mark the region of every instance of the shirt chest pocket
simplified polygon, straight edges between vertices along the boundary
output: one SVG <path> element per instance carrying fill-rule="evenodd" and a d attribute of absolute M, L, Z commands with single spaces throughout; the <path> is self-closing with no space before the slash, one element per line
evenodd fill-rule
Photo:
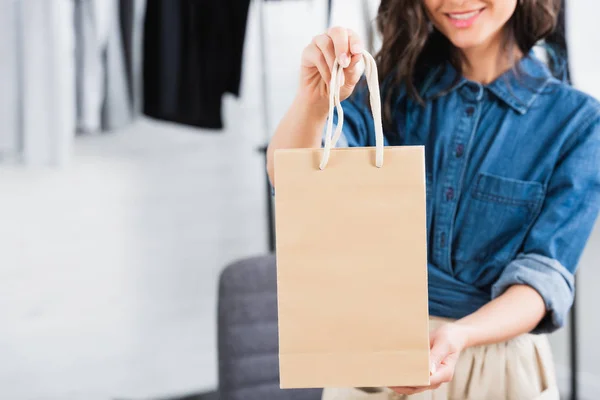
<path fill-rule="evenodd" d="M 545 187 L 537 182 L 523 181 L 482 173 L 477 178 L 476 183 L 469 196 L 465 198 L 465 212 L 461 213 L 464 221 L 457 225 L 458 230 L 453 251 L 455 263 L 480 263 L 484 261 L 493 260 L 501 264 L 506 263 L 514 258 L 522 244 L 528 231 L 540 212 L 545 193 Z"/>

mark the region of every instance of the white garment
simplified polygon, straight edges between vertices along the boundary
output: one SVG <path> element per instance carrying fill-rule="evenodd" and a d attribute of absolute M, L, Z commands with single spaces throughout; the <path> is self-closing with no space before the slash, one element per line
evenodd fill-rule
<path fill-rule="evenodd" d="M 20 161 L 30 165 L 61 165 L 69 161 L 74 134 L 75 116 L 74 68 L 73 5 L 71 0 L 13 0 L 1 2 L 0 10 L 0 24 L 2 31 L 0 42 L 0 124 L 0 153 L 5 156 L 0 161 Z"/>
<path fill-rule="evenodd" d="M 20 38 L 19 45 L 21 50 L 18 56 L 18 60 L 21 79 L 19 104 L 21 119 L 20 133 L 22 145 L 22 159 L 27 164 L 59 165 L 67 162 L 70 156 L 75 127 L 74 48 L 73 21 L 73 7 L 72 0 L 14 0 L 18 10 L 17 30 Z"/>
<path fill-rule="evenodd" d="M 19 72 L 17 58 L 18 53 L 17 18 L 16 18 L 18 11 L 17 3 L 12 1 L 2 1 L 0 4 L 0 125 L 3 127 L 0 130 L 0 162 L 7 159 L 13 159 L 19 151 L 19 102 L 14 100 L 19 98 Z"/>
<path fill-rule="evenodd" d="M 118 0 L 75 0 L 75 23 L 77 70 L 77 129 L 82 132 L 95 132 L 114 129 L 126 124 L 133 118 L 132 107 L 128 92 L 127 79 L 123 45 L 120 28 Z"/>

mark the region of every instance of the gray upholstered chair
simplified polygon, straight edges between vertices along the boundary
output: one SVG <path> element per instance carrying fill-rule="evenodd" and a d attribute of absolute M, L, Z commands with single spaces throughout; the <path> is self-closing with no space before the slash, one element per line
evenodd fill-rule
<path fill-rule="evenodd" d="M 280 390 L 279 385 L 277 317 L 276 278 L 275 258 L 271 255 L 243 260 L 228 266 L 221 275 L 219 288 L 218 311 L 219 390 L 219 400 L 320 400 L 322 390 Z"/>

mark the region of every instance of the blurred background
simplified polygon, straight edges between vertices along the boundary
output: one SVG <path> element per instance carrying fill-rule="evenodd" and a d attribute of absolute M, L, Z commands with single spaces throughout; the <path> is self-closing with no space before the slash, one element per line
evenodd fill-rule
<path fill-rule="evenodd" d="M 272 246 L 264 158 L 261 150 L 295 94 L 302 48 L 330 24 L 354 28 L 374 52 L 379 44 L 372 23 L 379 2 L 375 0 L 0 0 L 0 398 L 14 400 L 219 398 L 214 392 L 219 386 L 218 324 L 219 278 L 223 269 L 234 261 L 267 254 Z M 599 302 L 600 268 L 600 229 L 598 225 L 581 262 L 575 323 L 552 337 L 561 390 L 566 398 L 597 399 L 600 392 Z M 574 86 L 600 98 L 600 41 L 596 18 L 600 13 L 598 0 L 566 0 L 566 29 L 570 71 Z M 262 398 L 249 396 L 220 398 Z"/>

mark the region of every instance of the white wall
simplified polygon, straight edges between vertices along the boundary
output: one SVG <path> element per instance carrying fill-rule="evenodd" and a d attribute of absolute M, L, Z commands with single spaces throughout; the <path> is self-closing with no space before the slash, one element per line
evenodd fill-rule
<path fill-rule="evenodd" d="M 567 33 L 570 56 L 570 66 L 574 85 L 597 98 L 600 98 L 600 34 L 598 31 L 598 16 L 600 13 L 600 3 L 596 0 L 573 0 L 568 2 L 567 9 Z"/>
<path fill-rule="evenodd" d="M 581 395 L 580 399 L 595 399 L 600 391 L 600 366 L 597 361 L 600 357 L 600 348 L 597 344 L 597 339 L 600 335 L 600 321 L 598 317 L 599 313 L 597 308 L 600 303 L 600 292 L 596 289 L 600 281 L 600 272 L 598 268 L 600 264 L 600 225 L 598 223 L 581 260 L 578 275 L 577 295 L 579 363 L 579 379 Z M 569 329 L 567 328 L 552 335 L 551 340 L 557 366 L 557 372 L 559 383 L 563 393 L 569 393 L 569 379 L 570 375 L 569 362 Z"/>
<path fill-rule="evenodd" d="M 600 292 L 596 289 L 600 282 L 600 226 L 600 222 L 596 227 L 580 263 L 577 288 L 579 333 L 578 337 L 580 364 L 579 379 L 582 399 L 595 399 L 600 391 L 600 365 L 597 361 L 600 357 L 600 348 L 597 344 L 597 339 L 600 335 L 600 321 L 597 306 L 600 302 Z M 574 0 L 567 3 L 567 35 L 569 40 L 570 66 L 574 85 L 579 89 L 600 99 L 600 36 L 598 32 L 597 17 L 600 13 L 600 3 L 596 0 Z M 557 364 L 557 371 L 562 388 L 568 388 L 569 370 L 568 331 L 564 330 L 556 334 L 551 338 Z M 568 393 L 567 389 L 562 391 Z"/>

